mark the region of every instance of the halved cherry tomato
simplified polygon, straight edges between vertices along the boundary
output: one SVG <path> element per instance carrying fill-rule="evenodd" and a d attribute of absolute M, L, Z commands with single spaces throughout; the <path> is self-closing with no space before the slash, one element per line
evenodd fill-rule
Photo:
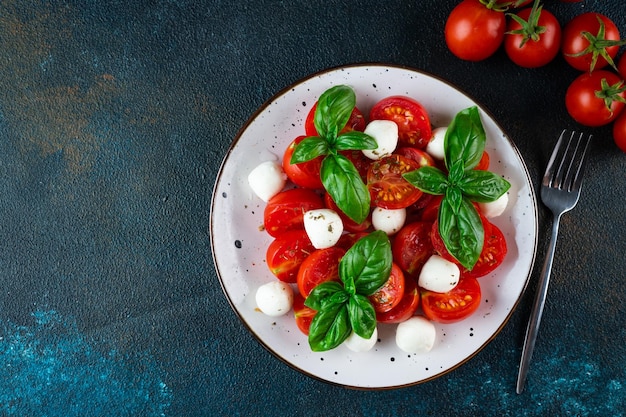
<path fill-rule="evenodd" d="M 402 174 L 412 171 L 420 167 L 418 163 L 413 160 L 400 155 L 392 154 L 373 162 L 370 166 L 367 176 L 367 185 L 371 195 L 372 205 L 383 208 L 390 209 L 394 209 L 405 208 L 416 202 L 421 197 L 422 192 L 403 178 Z"/>
<path fill-rule="evenodd" d="M 364 182 L 366 181 L 367 177 L 367 173 L 372 160 L 368 158 L 364 155 L 362 151 L 358 150 L 347 150 L 338 152 L 343 155 L 351 161 L 356 168 Z"/>
<path fill-rule="evenodd" d="M 458 264 L 463 277 L 467 276 L 476 278 L 484 276 L 490 273 L 494 270 L 502 263 L 507 251 L 506 239 L 500 229 L 481 215 L 481 219 L 483 223 L 484 235 L 483 247 L 477 261 L 471 271 L 461 265 L 448 252 L 438 231 L 438 222 L 435 221 L 431 234 L 434 249 L 443 257 Z"/>
<path fill-rule="evenodd" d="M 388 312 L 399 304 L 404 294 L 405 288 L 405 281 L 403 272 L 396 263 L 392 263 L 392 266 L 390 276 L 386 283 L 372 295 L 369 298 L 373 305 L 376 313 L 381 313 Z"/>
<path fill-rule="evenodd" d="M 339 262 L 345 253 L 345 250 L 337 247 L 331 247 L 329 248 L 316 250 L 309 255 L 302 263 L 297 275 L 297 284 L 301 295 L 306 298 L 313 289 L 322 282 L 331 281 L 339 281 Z"/>
<path fill-rule="evenodd" d="M 339 240 L 334 246 L 344 249 L 346 251 L 350 249 L 359 239 L 368 235 L 368 231 L 361 231 L 363 232 L 346 233 L 341 236 Z"/>
<path fill-rule="evenodd" d="M 366 220 L 359 224 L 350 218 L 341 211 L 333 200 L 329 193 L 325 193 L 324 198 L 324 202 L 326 207 L 336 212 L 340 217 L 342 221 L 344 230 L 348 232 L 359 232 L 363 231 L 367 229 L 371 226 L 371 221 L 369 217 Z"/>
<path fill-rule="evenodd" d="M 481 158 L 479 162 L 474 169 L 477 170 L 488 170 L 490 163 L 490 157 L 487 151 L 483 151 L 482 157 Z"/>
<path fill-rule="evenodd" d="M 404 226 L 396 235 L 393 241 L 392 246 L 393 260 L 397 262 L 400 268 L 411 277 L 417 277 L 423 265 L 434 252 L 432 241 L 430 235 L 432 227 L 432 223 L 426 222 L 414 222 Z"/>
<path fill-rule="evenodd" d="M 289 230 L 304 229 L 304 223 L 303 216 L 305 212 L 310 210 L 324 208 L 324 204 L 321 197 L 317 193 L 312 190 L 300 188 L 295 188 L 280 192 L 269 200 L 264 211 L 264 226 L 266 231 L 273 237 L 277 237 Z"/>
<path fill-rule="evenodd" d="M 478 278 L 487 275 L 497 268 L 502 263 L 507 251 L 507 247 L 506 240 L 502 232 L 495 224 L 492 224 L 486 231 L 484 245 L 478 260 L 471 271 L 462 268 L 461 272 L 464 277 L 468 277 L 469 276 Z"/>
<path fill-rule="evenodd" d="M 349 119 L 345 126 L 339 133 L 343 133 L 355 130 L 362 132 L 365 128 L 366 124 L 365 119 L 362 113 L 356 106 L 353 110 Z M 317 101 L 313 106 L 309 112 L 305 121 L 305 132 L 307 136 L 318 136 L 318 133 L 315 127 L 314 122 L 315 113 L 317 106 Z"/>
<path fill-rule="evenodd" d="M 440 323 L 452 323 L 460 321 L 468 317 L 476 311 L 480 304 L 481 294 L 481 288 L 476 278 L 470 277 L 466 277 L 461 279 L 455 288 L 445 293 L 439 293 L 421 289 L 421 305 L 425 316 L 431 320 Z"/>
<path fill-rule="evenodd" d="M 311 323 L 314 317 L 317 312 L 309 307 L 304 305 L 305 299 L 300 293 L 294 293 L 293 308 L 296 325 L 303 334 L 308 335 Z"/>
<path fill-rule="evenodd" d="M 424 150 L 413 147 L 409 147 L 405 146 L 399 148 L 394 151 L 395 154 L 398 154 L 418 162 L 420 167 L 427 166 L 434 166 L 435 162 L 431 155 Z"/>
<path fill-rule="evenodd" d="M 435 195 L 430 199 L 429 203 L 425 206 L 421 212 L 421 220 L 427 222 L 432 222 L 436 221 L 438 217 L 438 213 L 441 202 L 443 198 L 443 195 Z"/>
<path fill-rule="evenodd" d="M 425 108 L 417 101 L 411 98 L 403 96 L 392 96 L 383 99 L 374 105 L 370 112 L 370 120 L 390 120 L 395 122 L 398 126 L 398 146 L 414 146 L 423 150 L 432 138 L 432 129 L 429 116 Z"/>
<path fill-rule="evenodd" d="M 301 265 L 315 249 L 310 240 L 305 230 L 293 230 L 284 233 L 271 242 L 266 251 L 266 260 L 269 269 L 279 280 L 290 283 L 295 283 L 297 280 L 298 271 Z"/>
<path fill-rule="evenodd" d="M 313 189 L 322 189 L 323 186 L 320 175 L 320 171 L 323 155 L 309 161 L 296 164 L 291 164 L 290 161 L 297 144 L 301 142 L 306 136 L 299 136 L 293 140 L 287 148 L 284 154 L 282 163 L 283 169 L 290 180 L 295 184 L 301 187 Z"/>
<path fill-rule="evenodd" d="M 405 289 L 403 297 L 397 306 L 386 312 L 376 314 L 377 321 L 381 323 L 399 323 L 405 321 L 413 316 L 419 306 L 420 300 L 420 292 L 414 279 L 405 279 Z"/>

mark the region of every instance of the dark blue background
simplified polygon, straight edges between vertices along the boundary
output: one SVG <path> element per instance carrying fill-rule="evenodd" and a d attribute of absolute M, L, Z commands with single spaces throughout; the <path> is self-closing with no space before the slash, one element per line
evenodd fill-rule
<path fill-rule="evenodd" d="M 211 192 L 219 166 L 234 136 L 252 113 L 279 90 L 311 73 L 344 64 L 370 62 L 401 64 L 430 72 L 459 86 L 492 112 L 519 148 L 537 185 L 556 139 L 562 128 L 582 129 L 568 117 L 562 100 L 569 83 L 579 74 L 559 58 L 544 68 L 531 70 L 515 67 L 502 51 L 482 63 L 463 62 L 446 51 L 442 27 L 456 0 L 372 1 L 91 1 L 3 0 L 0 4 L 0 354 L 0 416 L 140 415 L 153 416 L 275 416 L 534 415 L 619 416 L 626 408 L 624 297 L 624 215 L 626 158 L 613 143 L 609 127 L 582 130 L 594 134 L 582 197 L 576 209 L 563 218 L 549 297 L 525 393 L 515 395 L 515 381 L 524 331 L 551 224 L 549 214 L 540 204 L 540 244 L 532 282 L 508 325 L 485 349 L 464 366 L 430 383 L 397 390 L 375 392 L 353 391 L 314 380 L 295 371 L 263 349 L 243 327 L 222 292 L 212 263 L 208 232 Z M 544 3 L 563 22 L 584 11 L 605 12 L 626 33 L 622 0 L 589 0 L 573 5 L 548 0 Z"/>

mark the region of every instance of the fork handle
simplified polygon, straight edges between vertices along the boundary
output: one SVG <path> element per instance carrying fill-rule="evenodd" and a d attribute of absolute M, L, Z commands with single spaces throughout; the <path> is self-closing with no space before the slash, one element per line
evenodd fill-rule
<path fill-rule="evenodd" d="M 519 395 L 523 392 L 527 374 L 531 359 L 534 349 L 547 294 L 555 251 L 561 214 L 554 216 L 550 241 L 539 283 L 527 328 L 519 368 L 516 391 Z"/>

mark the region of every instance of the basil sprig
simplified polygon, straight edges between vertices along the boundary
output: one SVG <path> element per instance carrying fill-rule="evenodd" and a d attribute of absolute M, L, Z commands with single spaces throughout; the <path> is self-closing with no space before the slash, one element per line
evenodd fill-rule
<path fill-rule="evenodd" d="M 370 338 L 376 326 L 376 316 L 374 308 L 368 297 L 375 293 L 388 279 L 390 275 L 392 264 L 391 244 L 386 234 L 381 231 L 375 231 L 360 239 L 348 250 L 339 262 L 339 274 L 341 282 L 332 281 L 321 283 L 314 288 L 305 300 L 305 305 L 317 311 L 311 323 L 308 338 L 310 347 L 314 351 L 327 351 L 340 345 L 353 331 L 358 335 L 364 338 Z"/>
<path fill-rule="evenodd" d="M 349 86 L 339 85 L 327 90 L 320 96 L 314 116 L 314 124 L 319 136 L 306 137 L 295 148 L 290 161 L 291 165 L 308 161 L 320 156 L 324 156 L 321 167 L 320 176 L 323 185 L 341 211 L 357 223 L 361 223 L 368 217 L 370 206 L 370 194 L 353 163 L 338 151 L 375 149 L 377 144 L 374 138 L 362 132 L 356 131 L 340 133 L 347 123 L 356 103 L 356 96 L 354 92 Z"/>
<path fill-rule="evenodd" d="M 472 169 L 480 162 L 485 146 L 486 136 L 477 107 L 473 106 L 458 113 L 447 129 L 444 141 L 444 162 L 448 174 L 435 167 L 426 166 L 404 174 L 404 178 L 416 187 L 426 193 L 444 196 L 438 211 L 438 230 L 448 251 L 469 271 L 474 267 L 481 253 L 484 241 L 484 231 L 480 217 L 472 202 L 489 202 L 494 201 L 504 194 L 510 187 L 510 183 L 495 173 Z"/>

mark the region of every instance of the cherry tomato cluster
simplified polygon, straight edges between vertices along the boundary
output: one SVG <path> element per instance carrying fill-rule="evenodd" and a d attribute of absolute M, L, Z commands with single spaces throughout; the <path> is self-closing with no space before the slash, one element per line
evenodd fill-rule
<path fill-rule="evenodd" d="M 506 241 L 500 229 L 481 215 L 486 238 L 479 260 L 471 271 L 460 266 L 461 276 L 459 284 L 448 293 L 438 293 L 418 287 L 418 277 L 422 267 L 432 254 L 438 254 L 448 260 L 457 262 L 448 252 L 438 231 L 437 214 L 442 197 L 423 193 L 401 177 L 405 171 L 438 164 L 424 149 L 433 135 L 428 113 L 419 102 L 404 96 L 393 96 L 382 100 L 373 106 L 369 114 L 369 120 L 393 120 L 398 126 L 399 146 L 394 153 L 373 161 L 365 157 L 361 151 L 345 151 L 345 155 L 354 163 L 370 193 L 373 208 L 406 209 L 407 214 L 404 226 L 390 237 L 393 257 L 391 273 L 385 285 L 370 297 L 379 323 L 399 323 L 413 316 L 421 305 L 424 316 L 431 320 L 444 323 L 459 321 L 471 315 L 479 306 L 481 295 L 480 286 L 477 279 L 490 273 L 501 264 L 507 251 Z M 269 200 L 264 211 L 264 230 L 274 238 L 267 249 L 266 260 L 270 271 L 280 280 L 297 286 L 293 308 L 297 327 L 307 335 L 310 324 L 316 312 L 304 305 L 304 301 L 313 288 L 323 282 L 339 279 L 338 265 L 347 250 L 361 237 L 373 230 L 371 215 L 362 223 L 358 224 L 343 214 L 325 191 L 319 179 L 321 162 L 319 158 L 297 164 L 290 163 L 295 146 L 305 137 L 299 135 L 287 148 L 283 156 L 283 168 L 292 184 Z M 330 248 L 316 249 L 308 238 L 303 219 L 305 211 L 322 208 L 332 209 L 342 217 L 344 232 L 338 243 Z M 367 117 L 356 107 L 344 130 L 365 130 Z M 317 136 L 314 122 L 315 105 L 305 121 L 305 135 Z M 488 169 L 489 155 L 485 153 L 477 169 Z"/>
<path fill-rule="evenodd" d="M 621 40 L 618 28 L 610 18 L 599 13 L 589 12 L 576 16 L 562 27 L 554 15 L 544 8 L 540 0 L 464 0 L 451 11 L 445 26 L 445 37 L 448 48 L 453 54 L 462 59 L 472 61 L 484 60 L 492 55 L 502 46 L 510 60 L 521 67 L 532 68 L 544 66 L 553 60 L 560 53 L 566 62 L 574 68 L 583 72 L 570 84 L 565 97 L 566 109 L 573 119 L 584 126 L 595 127 L 613 123 L 613 135 L 616 145 L 626 153 L 626 111 L 622 111 L 626 103 L 626 53 L 617 59 L 620 47 L 626 44 L 626 40 Z M 560 0 L 569 3 L 579 2 L 583 0 Z"/>

